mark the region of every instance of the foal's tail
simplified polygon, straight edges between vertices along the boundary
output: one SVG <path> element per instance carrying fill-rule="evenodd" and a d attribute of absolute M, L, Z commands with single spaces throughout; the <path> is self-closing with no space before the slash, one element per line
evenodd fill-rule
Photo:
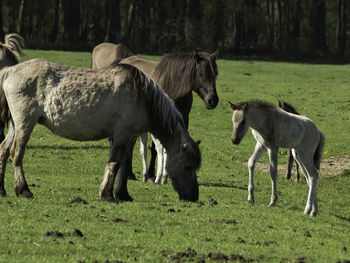
<path fill-rule="evenodd" d="M 322 156 L 323 148 L 325 143 L 325 139 L 324 135 L 320 132 L 320 136 L 319 140 L 318 145 L 314 154 L 313 158 L 315 166 L 318 171 L 320 170 L 320 165 Z"/>

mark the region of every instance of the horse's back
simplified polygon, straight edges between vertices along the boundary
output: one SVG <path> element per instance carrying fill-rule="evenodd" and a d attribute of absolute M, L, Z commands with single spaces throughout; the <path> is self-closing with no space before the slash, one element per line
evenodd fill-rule
<path fill-rule="evenodd" d="M 158 62 L 156 62 L 137 56 L 130 56 L 120 61 L 119 64 L 126 64 L 131 65 L 137 68 L 147 75 L 149 77 L 153 79 L 157 82 L 156 78 L 155 80 L 154 77 L 154 72 L 156 65 L 157 67 Z"/>
<path fill-rule="evenodd" d="M 96 70 L 99 69 L 107 67 L 113 64 L 117 61 L 128 57 L 132 55 L 130 51 L 125 45 L 121 44 L 116 44 L 105 42 L 107 43 L 102 43 L 98 45 L 93 49 L 92 56 L 92 69 Z"/>

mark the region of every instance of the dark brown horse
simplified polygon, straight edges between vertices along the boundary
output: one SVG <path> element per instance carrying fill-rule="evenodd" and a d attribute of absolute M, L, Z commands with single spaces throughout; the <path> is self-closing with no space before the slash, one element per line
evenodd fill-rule
<path fill-rule="evenodd" d="M 122 60 L 120 63 L 133 65 L 142 71 L 157 83 L 163 90 L 174 102 L 176 106 L 182 114 L 187 128 L 189 123 L 189 115 L 193 101 L 193 96 L 192 91 L 195 91 L 204 102 L 207 109 L 214 109 L 217 105 L 219 99 L 216 90 L 216 80 L 218 73 L 216 61 L 218 51 L 211 54 L 204 52 L 192 52 L 194 53 L 165 54 L 159 62 L 152 61 L 136 56 L 132 56 Z M 143 173 L 145 180 L 150 177 L 154 177 L 154 171 L 156 154 L 154 144 L 152 144 L 152 156 L 149 170 L 144 167 Z M 131 171 L 131 164 L 127 170 Z"/>
<path fill-rule="evenodd" d="M 296 179 L 298 183 L 300 179 L 299 169 L 299 166 L 297 162 L 294 158 L 292 154 L 292 150 L 290 149 L 289 148 L 288 155 L 288 166 L 286 174 L 286 179 L 291 179 L 291 173 L 293 165 L 293 162 L 295 162 L 296 166 Z M 292 105 L 286 102 L 278 100 L 278 106 L 282 109 L 290 113 L 297 114 L 295 115 L 300 115 Z"/>

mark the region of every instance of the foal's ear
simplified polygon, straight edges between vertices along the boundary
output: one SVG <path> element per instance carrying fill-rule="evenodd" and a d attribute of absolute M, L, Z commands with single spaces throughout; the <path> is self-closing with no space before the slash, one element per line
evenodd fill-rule
<path fill-rule="evenodd" d="M 198 63 L 199 61 L 199 55 L 197 51 L 195 49 L 192 53 L 192 57 L 195 62 Z"/>
<path fill-rule="evenodd" d="M 229 104 L 231 108 L 231 109 L 235 111 L 237 108 L 238 107 L 234 104 L 232 104 L 229 100 Z"/>
<path fill-rule="evenodd" d="M 216 51 L 211 54 L 210 55 L 210 59 L 211 61 L 215 61 L 217 59 L 219 51 L 219 49 L 216 50 Z"/>

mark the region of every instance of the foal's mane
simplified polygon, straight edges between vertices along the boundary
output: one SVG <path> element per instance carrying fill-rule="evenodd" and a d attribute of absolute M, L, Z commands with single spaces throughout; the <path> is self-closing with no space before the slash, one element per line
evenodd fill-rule
<path fill-rule="evenodd" d="M 217 68 L 216 63 L 211 61 L 205 53 L 199 52 L 195 56 L 191 53 L 165 54 L 155 68 L 154 78 L 164 91 L 171 98 L 175 100 L 183 96 L 192 91 L 193 84 L 195 80 L 196 72 L 196 65 L 203 61 L 210 63 L 208 65 L 210 69 L 210 73 L 206 68 L 204 73 L 208 75 L 209 79 L 213 74 L 217 74 Z"/>
<path fill-rule="evenodd" d="M 146 75 L 135 67 L 127 64 L 118 64 L 124 68 L 128 68 L 134 81 L 134 90 L 137 96 L 141 96 L 146 103 L 148 107 L 151 125 L 151 133 L 160 139 L 166 138 L 178 129 L 185 130 L 186 142 L 191 144 L 192 147 L 188 147 L 190 157 L 194 167 L 198 169 L 201 163 L 201 155 L 197 144 L 189 136 L 181 114 L 177 109 L 172 101 L 154 81 L 146 76 Z"/>
<path fill-rule="evenodd" d="M 298 113 L 296 109 L 290 104 L 284 101 L 280 101 L 279 99 L 278 105 L 280 108 L 288 112 L 298 115 L 300 115 L 300 113 Z"/>
<path fill-rule="evenodd" d="M 247 107 L 260 108 L 276 108 L 276 106 L 268 102 L 263 101 L 259 100 L 249 100 L 251 101 L 246 101 L 238 103 L 237 107 L 238 109 L 242 109 L 247 105 L 249 106 Z"/>

